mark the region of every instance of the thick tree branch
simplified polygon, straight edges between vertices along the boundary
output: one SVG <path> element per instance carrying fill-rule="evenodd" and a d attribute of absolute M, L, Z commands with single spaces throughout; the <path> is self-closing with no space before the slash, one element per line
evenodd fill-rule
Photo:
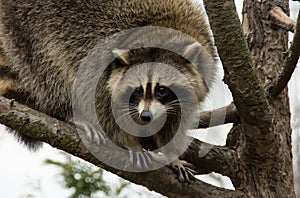
<path fill-rule="evenodd" d="M 185 160 L 194 165 L 194 168 L 197 174 L 205 174 L 215 172 L 231 177 L 236 177 L 237 168 L 235 168 L 240 166 L 238 162 L 237 156 L 234 150 L 225 147 L 219 146 L 215 146 L 202 142 L 198 140 L 194 139 L 193 143 L 182 157 Z M 240 120 L 237 110 L 234 104 L 232 103 L 224 107 L 210 111 L 202 112 L 200 115 L 200 119 L 199 128 L 207 128 L 229 123 L 238 124 Z M 18 97 L 18 101 L 22 101 L 25 103 L 30 102 L 23 99 L 29 97 L 25 95 L 27 94 L 11 91 L 7 96 Z M 200 156 L 198 152 L 205 153 Z M 46 140 L 40 140 L 43 141 L 47 141 L 47 137 Z M 37 134 L 33 135 L 36 137 Z M 40 139 L 41 137 L 36 138 Z"/>
<path fill-rule="evenodd" d="M 194 170 L 199 174 L 204 174 L 214 172 L 216 172 L 229 177 L 233 179 L 236 179 L 240 170 L 242 169 L 242 162 L 240 162 L 241 159 L 237 156 L 239 155 L 236 151 L 226 147 L 222 146 L 214 146 L 200 141 L 195 139 L 189 147 L 189 148 L 182 156 L 184 160 L 191 163 L 195 166 Z"/>
<path fill-rule="evenodd" d="M 270 11 L 270 17 L 276 25 L 287 31 L 289 31 L 294 32 L 296 27 L 296 22 L 293 20 L 283 12 L 282 8 L 275 6 Z"/>
<path fill-rule="evenodd" d="M 249 124 L 255 125 L 260 129 L 262 133 L 269 133 L 269 129 L 271 126 L 270 109 L 265 91 L 262 86 L 258 77 L 257 72 L 253 66 L 252 57 L 245 41 L 238 16 L 235 7 L 234 2 L 230 0 L 218 0 L 216 1 L 204 0 L 206 9 L 219 53 L 221 59 L 224 67 L 225 77 L 225 82 L 229 87 L 232 93 L 234 100 L 236 106 L 242 119 Z"/>
<path fill-rule="evenodd" d="M 139 173 L 134 173 L 117 170 L 101 162 L 96 158 L 83 146 L 74 126 L 70 124 L 63 122 L 31 109 L 16 102 L 12 105 L 10 100 L 0 96 L 0 123 L 1 123 L 23 134 L 47 143 L 54 147 L 65 151 L 81 158 L 131 181 L 145 186 L 152 190 L 154 190 L 170 197 L 192 197 L 196 195 L 200 197 L 246 197 L 241 191 L 231 191 L 215 187 L 198 180 L 189 185 L 180 184 L 170 169 L 166 167 L 154 171 Z M 212 170 L 208 164 L 213 163 L 212 167 L 220 170 L 220 171 L 231 175 L 234 170 L 229 170 L 238 161 L 234 152 L 223 148 L 213 148 L 201 159 L 199 159 L 199 149 L 201 149 L 201 143 L 198 141 L 194 141 L 185 158 L 189 161 L 194 161 L 194 156 L 196 159 L 196 165 L 205 165 L 196 169 L 200 172 L 211 171 L 219 171 L 217 170 Z M 120 160 L 124 158 L 124 163 L 129 156 L 120 156 Z"/>
<path fill-rule="evenodd" d="M 293 40 L 285 58 L 283 65 L 283 69 L 282 71 L 273 85 L 274 86 L 270 86 L 269 91 L 271 96 L 274 97 L 278 96 L 287 85 L 297 65 L 299 59 L 300 53 L 300 10 L 299 12 L 297 22 L 296 29 Z"/>
<path fill-rule="evenodd" d="M 221 125 L 231 123 L 236 124 L 240 123 L 240 118 L 237 110 L 234 104 L 235 103 L 232 103 L 228 105 L 215 110 L 202 112 L 200 114 L 200 120 L 198 128 L 207 128 Z"/>

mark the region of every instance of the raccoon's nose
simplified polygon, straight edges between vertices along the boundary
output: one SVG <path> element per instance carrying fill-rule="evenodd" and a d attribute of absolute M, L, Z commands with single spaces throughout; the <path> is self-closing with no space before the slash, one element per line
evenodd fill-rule
<path fill-rule="evenodd" d="M 151 113 L 148 111 L 144 111 L 146 110 L 142 111 L 141 115 L 140 116 L 141 120 L 145 122 L 150 122 L 152 118 L 151 117 Z"/>

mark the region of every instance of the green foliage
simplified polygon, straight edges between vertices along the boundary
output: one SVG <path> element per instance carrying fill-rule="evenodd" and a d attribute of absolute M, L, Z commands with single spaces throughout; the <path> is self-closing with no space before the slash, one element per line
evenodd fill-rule
<path fill-rule="evenodd" d="M 63 162 L 60 162 L 49 159 L 45 160 L 46 164 L 54 165 L 62 169 L 61 176 L 63 177 L 66 188 L 71 188 L 75 190 L 73 194 L 69 198 L 79 198 L 98 197 L 94 194 L 101 192 L 109 197 L 115 197 L 120 195 L 121 191 L 129 185 L 130 182 L 120 181 L 120 186 L 114 188 L 114 192 L 112 189 L 107 183 L 107 182 L 103 180 L 103 170 L 87 163 L 79 160 L 73 160 L 69 155 L 65 155 L 67 161 Z"/>

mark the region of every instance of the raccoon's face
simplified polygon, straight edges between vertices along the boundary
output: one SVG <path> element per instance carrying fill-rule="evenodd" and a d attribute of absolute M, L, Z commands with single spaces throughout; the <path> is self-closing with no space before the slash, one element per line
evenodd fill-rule
<path fill-rule="evenodd" d="M 130 110 L 134 116 L 136 112 L 138 117 L 141 121 L 146 122 L 146 123 L 159 118 L 162 114 L 167 113 L 171 113 L 175 114 L 180 115 L 179 101 L 176 95 L 171 88 L 160 84 L 156 82 L 149 82 L 143 85 L 136 87 L 132 93 L 129 99 Z"/>
<path fill-rule="evenodd" d="M 137 125 L 147 125 L 149 129 L 158 128 L 164 126 L 164 123 L 169 123 L 179 122 L 179 121 L 183 115 L 186 119 L 198 108 L 199 102 L 193 87 L 182 73 L 181 73 L 173 67 L 162 63 L 147 63 L 136 65 L 122 71 L 114 71 L 120 76 L 114 75 L 115 78 L 111 78 L 109 83 L 114 84 L 112 91 L 112 101 L 113 111 L 115 115 L 115 119 L 123 126 L 129 125 L 136 126 L 129 120 L 133 120 Z M 145 130 L 138 127 L 136 129 Z"/>
<path fill-rule="evenodd" d="M 141 125 L 153 124 L 156 125 L 161 120 L 166 119 L 175 121 L 182 118 L 188 121 L 192 115 L 196 117 L 193 113 L 197 111 L 199 107 L 199 103 L 203 100 L 208 90 L 206 85 L 200 73 L 197 68 L 181 56 L 165 50 L 157 49 L 142 49 L 129 52 L 123 51 L 116 51 L 117 64 L 113 66 L 108 83 L 108 87 L 112 93 L 112 101 L 114 108 L 113 112 L 115 113 L 117 121 L 121 120 L 125 125 L 129 123 L 128 120 L 132 119 L 137 123 Z"/>

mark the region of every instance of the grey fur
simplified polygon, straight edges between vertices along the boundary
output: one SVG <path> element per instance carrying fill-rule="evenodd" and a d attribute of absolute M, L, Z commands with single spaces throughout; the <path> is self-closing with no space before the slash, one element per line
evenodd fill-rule
<path fill-rule="evenodd" d="M 126 39 L 117 36 L 115 42 L 119 44 L 118 49 L 111 52 L 111 56 L 120 54 L 119 58 L 112 63 L 101 78 L 97 86 L 96 97 L 96 109 L 98 118 L 108 136 L 117 144 L 128 149 L 141 148 L 138 139 L 124 132 L 115 124 L 110 107 L 113 92 L 121 94 L 124 86 L 142 81 L 147 73 L 141 66 L 133 70 L 131 66 L 149 62 L 160 62 L 172 65 L 183 74 L 190 81 L 199 103 L 203 100 L 210 86 L 215 73 L 215 66 L 212 59 L 216 56 L 212 36 L 202 10 L 190 0 L 59 0 L 0 0 L 0 39 L 11 71 L 18 74 L 19 85 L 27 92 L 31 94 L 31 98 L 35 101 L 36 108 L 51 115 L 64 120 L 68 120 L 72 117 L 71 98 L 72 86 L 77 74 L 78 69 L 88 54 L 101 40 L 121 31 L 142 26 L 159 26 L 171 28 L 184 33 L 200 43 L 195 45 L 194 41 L 182 39 L 178 37 L 174 38 L 170 35 L 163 35 L 157 42 L 169 42 L 174 48 L 179 47 L 183 54 L 188 57 L 191 63 L 187 63 L 183 58 L 166 51 L 158 49 L 153 56 L 153 51 L 147 49 L 135 50 L 126 55 L 127 45 L 137 43 L 137 38 L 151 39 L 157 35 L 156 31 L 148 32 L 138 31 Z M 181 129 L 179 141 L 183 142 L 188 139 L 184 132 L 197 121 L 198 112 L 193 111 L 198 104 L 193 104 L 184 118 L 186 124 Z M 172 128 L 180 120 L 176 119 L 167 121 L 165 128 L 157 140 L 158 144 L 163 145 L 172 139 L 176 130 Z M 159 67 L 153 67 L 153 74 L 158 75 L 167 83 L 171 81 L 180 85 L 182 79 L 176 78 L 177 74 L 172 74 Z M 122 76 L 125 71 L 130 71 L 136 78 L 125 78 L 116 83 L 110 83 L 118 75 Z M 89 101 L 89 85 L 84 85 L 79 89 L 83 100 Z M 84 117 L 88 117 L 89 109 L 82 105 L 78 110 Z M 86 78 L 93 74 L 95 69 L 86 67 Z M 177 150 L 178 141 L 171 147 Z M 92 122 L 97 122 L 97 118 L 92 118 Z M 196 68 L 192 63 L 201 65 Z M 118 94 L 114 97 L 118 100 Z"/>

